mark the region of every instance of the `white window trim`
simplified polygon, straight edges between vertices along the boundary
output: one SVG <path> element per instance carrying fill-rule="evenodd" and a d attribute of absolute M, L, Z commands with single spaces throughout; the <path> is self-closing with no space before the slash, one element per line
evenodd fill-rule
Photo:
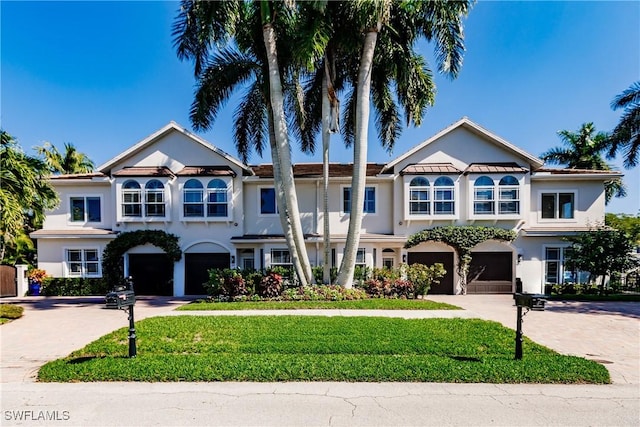
<path fill-rule="evenodd" d="M 257 213 L 259 217 L 274 218 L 279 216 L 279 212 L 278 199 L 277 190 L 275 185 L 264 185 L 262 186 L 258 186 L 257 193 Z M 276 211 L 274 214 L 268 213 L 261 213 L 261 193 L 262 189 L 274 189 L 274 196 L 275 200 L 274 200 Z"/>
<path fill-rule="evenodd" d="M 161 222 L 166 223 L 171 221 L 172 201 L 171 192 L 171 180 L 165 177 L 145 177 L 141 178 L 135 177 L 126 177 L 116 182 L 116 195 L 117 201 L 116 212 L 116 218 L 117 222 L 129 223 L 142 222 Z M 153 180 L 158 180 L 164 185 L 164 192 L 165 216 L 145 216 L 146 210 L 145 206 L 146 200 L 146 184 Z M 140 186 L 141 202 L 140 200 L 141 210 L 141 216 L 134 217 L 132 216 L 125 216 L 123 213 L 123 192 L 124 194 L 123 184 L 130 180 L 136 181 Z"/>
<path fill-rule="evenodd" d="M 547 249 L 561 249 L 560 256 L 559 263 L 559 268 L 560 282 L 556 284 L 565 284 L 564 277 L 566 271 L 564 267 L 565 261 L 565 251 L 572 245 L 564 243 L 559 243 L 553 244 L 542 244 L 542 252 L 541 256 L 542 264 L 541 269 L 542 267 L 541 276 L 543 285 L 553 284 L 555 283 L 547 282 L 546 271 L 548 261 L 546 257 Z"/>
<path fill-rule="evenodd" d="M 377 184 L 365 184 L 365 189 L 368 187 L 374 189 L 375 198 L 374 205 L 374 213 L 368 212 L 363 212 L 363 216 L 377 216 L 379 211 L 379 190 Z M 344 212 L 344 189 L 347 188 L 351 189 L 351 185 L 340 185 L 340 215 L 345 216 L 350 216 L 351 212 Z M 365 199 L 366 197 L 366 189 L 365 191 Z"/>
<path fill-rule="evenodd" d="M 438 175 L 431 174 L 427 175 L 405 175 L 403 184 L 404 186 L 404 221 L 424 220 L 426 221 L 458 219 L 459 215 L 459 211 L 461 203 L 461 198 L 459 184 L 460 175 L 446 175 L 448 174 Z M 410 183 L 412 179 L 420 176 L 425 177 L 429 182 L 429 192 L 430 214 L 410 214 Z M 441 177 L 449 177 L 453 182 L 454 199 L 453 197 L 454 209 L 453 214 L 435 214 L 435 180 Z"/>
<path fill-rule="evenodd" d="M 102 270 L 102 252 L 99 247 L 91 246 L 72 246 L 66 247 L 66 246 L 62 248 L 62 254 L 63 274 L 65 278 L 99 278 L 103 277 Z M 69 267 L 69 262 L 67 258 L 67 251 L 82 251 L 82 261 L 81 261 L 83 272 L 81 275 L 72 274 Z M 91 250 L 96 250 L 98 257 L 97 263 L 98 267 L 98 273 L 90 275 L 85 272 L 87 262 L 84 258 L 84 252 Z"/>
<path fill-rule="evenodd" d="M 474 220 L 517 220 L 523 218 L 524 204 L 524 177 L 519 178 L 513 174 L 506 173 L 504 174 L 495 174 L 473 175 L 472 179 L 470 174 L 467 182 L 468 194 L 468 211 L 469 219 Z M 476 188 L 485 188 L 485 186 L 475 187 L 475 180 L 482 176 L 486 176 L 492 179 L 494 183 L 493 187 L 494 195 L 493 201 L 494 203 L 494 214 L 475 214 L 475 192 Z M 517 188 L 519 195 L 518 201 L 519 203 L 519 213 L 510 213 L 500 214 L 500 201 L 511 201 L 500 199 L 500 188 L 506 189 Z M 514 176 L 518 181 L 518 186 L 500 186 L 499 181 L 506 176 Z"/>
<path fill-rule="evenodd" d="M 267 251 L 269 257 L 268 262 L 268 268 L 277 267 L 293 268 L 293 261 L 292 259 L 290 263 L 274 263 L 273 254 L 274 251 L 286 252 L 289 253 L 289 257 L 291 260 L 291 254 L 288 248 L 276 247 L 271 247 L 273 248 L 269 248 L 268 253 Z"/>
<path fill-rule="evenodd" d="M 198 222 L 202 223 L 215 222 L 226 222 L 233 221 L 233 178 L 229 177 L 211 176 L 213 177 L 206 176 L 208 177 L 188 177 L 179 181 L 178 188 L 180 196 L 179 219 L 183 222 Z M 207 184 L 214 179 L 219 179 L 227 184 L 227 217 L 215 216 L 207 216 L 208 191 Z M 200 189 L 202 193 L 203 216 L 184 216 L 184 205 L 185 201 L 184 194 L 184 187 L 187 181 L 192 180 L 193 179 L 199 181 L 204 187 Z"/>
<path fill-rule="evenodd" d="M 68 208 L 67 221 L 67 225 L 71 226 L 80 227 L 85 227 L 89 226 L 94 227 L 100 227 L 106 225 L 105 216 L 104 199 L 102 194 L 78 193 L 80 194 L 71 194 L 67 195 Z M 85 219 L 87 215 L 86 208 L 86 199 L 90 197 L 95 197 L 99 198 L 100 202 L 100 216 L 101 220 L 100 222 L 78 221 L 72 221 L 72 213 L 71 198 L 85 198 Z"/>
<path fill-rule="evenodd" d="M 540 189 L 537 193 L 537 210 L 538 222 L 543 223 L 577 223 L 578 211 L 578 202 L 579 194 L 578 189 L 564 189 L 566 188 L 556 189 Z M 557 217 L 551 218 L 542 218 L 542 194 L 556 194 L 556 199 L 555 214 L 557 215 L 559 211 L 558 198 L 560 193 L 571 193 L 574 195 L 573 204 L 573 218 L 561 218 Z"/>

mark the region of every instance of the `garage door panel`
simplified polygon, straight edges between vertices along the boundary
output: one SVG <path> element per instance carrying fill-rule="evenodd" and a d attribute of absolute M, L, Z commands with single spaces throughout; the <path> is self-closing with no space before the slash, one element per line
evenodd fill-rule
<path fill-rule="evenodd" d="M 205 295 L 206 293 L 203 284 L 208 281 L 208 270 L 215 268 L 223 269 L 230 267 L 230 254 L 226 253 L 187 253 L 185 256 L 185 295 Z"/>
<path fill-rule="evenodd" d="M 169 296 L 173 295 L 172 278 L 173 280 L 173 263 L 166 254 L 129 254 L 129 275 L 133 278 L 134 286 L 134 290 L 137 295 L 154 295 Z"/>
<path fill-rule="evenodd" d="M 418 263 L 430 266 L 436 263 L 442 263 L 446 271 L 446 275 L 440 280 L 440 283 L 432 285 L 428 293 L 431 294 L 454 294 L 454 275 L 455 277 L 453 253 L 443 252 L 408 252 L 408 265 Z"/>
<path fill-rule="evenodd" d="M 513 254 L 510 252 L 473 252 L 469 273 L 469 283 L 467 293 L 511 293 L 513 280 Z"/>

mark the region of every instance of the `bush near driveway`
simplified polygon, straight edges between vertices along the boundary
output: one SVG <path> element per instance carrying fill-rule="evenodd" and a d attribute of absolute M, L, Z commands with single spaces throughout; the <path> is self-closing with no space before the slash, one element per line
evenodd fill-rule
<path fill-rule="evenodd" d="M 6 323 L 12 320 L 20 318 L 23 314 L 24 308 L 13 304 L 2 303 L 4 304 L 0 304 L 0 324 Z"/>

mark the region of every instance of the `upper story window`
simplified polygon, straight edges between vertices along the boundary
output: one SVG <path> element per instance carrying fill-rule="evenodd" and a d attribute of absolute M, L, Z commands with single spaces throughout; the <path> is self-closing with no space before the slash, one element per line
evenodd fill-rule
<path fill-rule="evenodd" d="M 429 215 L 431 211 L 430 206 L 430 184 L 427 178 L 421 177 L 416 177 L 411 180 L 410 185 L 409 204 L 410 214 L 419 215 Z"/>
<path fill-rule="evenodd" d="M 270 187 L 268 188 L 260 188 L 260 213 L 265 215 L 274 214 L 278 213 L 276 201 L 276 197 L 275 188 Z"/>
<path fill-rule="evenodd" d="M 227 191 L 228 191 L 227 185 L 222 179 L 212 179 L 207 186 L 207 217 L 228 217 Z"/>
<path fill-rule="evenodd" d="M 207 218 L 224 219 L 228 219 L 229 215 L 229 204 L 230 182 L 223 180 L 225 179 L 215 178 L 208 181 L 205 186 L 203 180 L 193 178 L 186 181 L 182 189 L 183 195 L 183 218 L 198 218 L 202 219 Z"/>
<path fill-rule="evenodd" d="M 189 179 L 185 184 L 183 188 L 183 213 L 184 217 L 204 217 L 204 190 L 203 185 L 199 180 L 193 179 Z"/>
<path fill-rule="evenodd" d="M 450 215 L 455 213 L 455 189 L 453 180 L 448 177 L 438 177 L 434 184 L 434 214 Z"/>
<path fill-rule="evenodd" d="M 101 274 L 100 269 L 99 250 L 95 249 L 67 249 L 65 252 L 65 265 L 68 277 L 100 277 Z"/>
<path fill-rule="evenodd" d="M 473 203 L 475 215 L 495 215 L 496 213 L 500 215 L 520 214 L 520 192 L 519 181 L 514 177 L 509 175 L 501 178 L 496 186 L 493 179 L 487 176 L 481 176 L 475 179 L 474 184 Z"/>
<path fill-rule="evenodd" d="M 88 222 L 101 223 L 101 200 L 99 196 L 91 197 L 75 196 L 70 198 L 70 221 L 83 223 Z"/>
<path fill-rule="evenodd" d="M 164 189 L 164 185 L 158 180 L 154 179 L 147 182 L 145 186 L 145 215 L 149 217 L 164 217 L 166 208 L 165 204 Z"/>
<path fill-rule="evenodd" d="M 520 214 L 520 193 L 519 182 L 514 176 L 506 176 L 500 179 L 498 186 L 499 196 L 499 214 Z"/>
<path fill-rule="evenodd" d="M 365 187 L 364 196 L 364 202 L 363 213 L 368 213 L 372 214 L 376 212 L 376 200 L 375 187 Z M 351 213 L 351 187 L 343 187 L 343 213 Z"/>
<path fill-rule="evenodd" d="M 127 180 L 122 187 L 122 215 L 125 217 L 142 217 L 142 206 L 141 202 L 142 198 L 142 193 L 140 185 L 136 180 Z"/>
<path fill-rule="evenodd" d="M 492 179 L 486 176 L 479 176 L 474 183 L 474 214 L 495 214 L 495 194 L 494 183 Z"/>
<path fill-rule="evenodd" d="M 541 215 L 543 219 L 573 219 L 575 214 L 575 193 L 571 192 L 545 192 L 541 194 Z"/>

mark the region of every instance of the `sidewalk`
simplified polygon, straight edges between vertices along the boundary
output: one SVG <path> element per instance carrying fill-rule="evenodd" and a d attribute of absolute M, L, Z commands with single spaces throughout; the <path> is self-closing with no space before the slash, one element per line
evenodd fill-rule
<path fill-rule="evenodd" d="M 525 317 L 524 334 L 535 341 L 561 352 L 605 361 L 614 381 L 614 385 L 537 385 L 398 383 L 77 383 L 63 384 L 34 382 L 38 367 L 47 361 L 62 357 L 113 330 L 129 324 L 123 311 L 104 309 L 103 298 L 47 298 L 32 297 L 20 299 L 26 313 L 21 320 L 0 326 L 1 366 L 1 425 L 133 426 L 152 425 L 306 426 L 485 425 L 523 426 L 559 425 L 637 426 L 640 419 L 640 303 L 608 304 L 550 302 L 545 312 L 529 312 Z M 460 316 L 485 318 L 515 329 L 515 309 L 510 295 L 469 295 L 465 296 L 430 296 L 434 300 L 462 306 L 464 311 L 414 311 L 306 310 L 294 312 L 303 315 L 382 315 L 408 317 Z M 173 312 L 187 300 L 164 297 L 143 298 L 135 306 L 136 321 L 151 316 L 186 314 L 235 315 L 295 314 L 290 311 L 264 312 Z"/>

